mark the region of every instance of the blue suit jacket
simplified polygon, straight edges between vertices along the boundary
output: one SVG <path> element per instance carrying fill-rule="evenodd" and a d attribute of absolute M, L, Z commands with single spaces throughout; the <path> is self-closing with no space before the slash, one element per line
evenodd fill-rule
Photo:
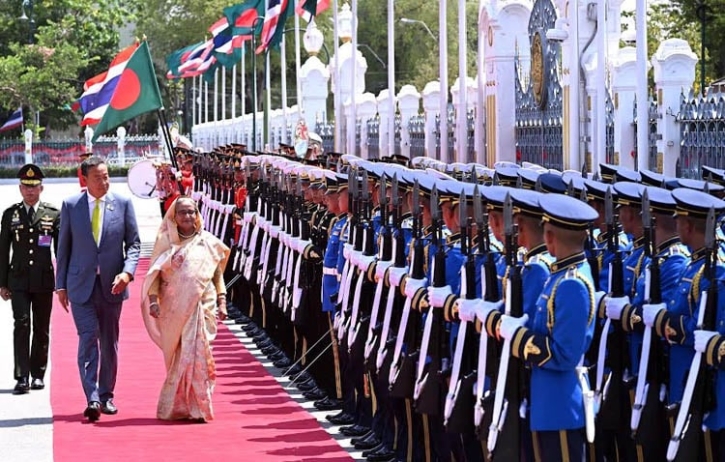
<path fill-rule="evenodd" d="M 100 278 L 103 295 L 108 303 L 119 303 L 128 298 L 128 290 L 116 295 L 111 294 L 111 286 L 116 275 L 122 272 L 126 272 L 133 276 L 135 272 L 140 253 L 140 240 L 132 200 L 114 194 L 110 192 L 106 194 L 101 239 L 100 243 L 96 245 L 92 232 L 87 192 L 67 198 L 63 203 L 61 211 L 61 225 L 59 234 L 57 256 L 56 289 L 67 289 L 68 298 L 71 303 L 85 303 L 90 299 L 94 286 L 97 269 L 100 269 Z"/>

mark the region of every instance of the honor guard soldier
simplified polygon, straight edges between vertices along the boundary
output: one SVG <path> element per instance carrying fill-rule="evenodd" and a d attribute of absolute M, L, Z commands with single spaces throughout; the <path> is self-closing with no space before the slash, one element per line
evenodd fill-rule
<path fill-rule="evenodd" d="M 511 341 L 511 355 L 527 362 L 531 368 L 531 394 L 530 411 L 535 453 L 538 460 L 582 460 L 584 448 L 583 427 L 588 426 L 593 433 L 593 403 L 584 397 L 591 397 L 591 392 L 584 390 L 578 367 L 591 342 L 594 331 L 594 286 L 589 265 L 583 250 L 589 224 L 598 217 L 596 211 L 581 201 L 564 195 L 544 194 L 538 202 L 543 210 L 544 236 L 548 252 L 557 259 L 551 268 L 551 274 L 537 303 L 534 315 L 518 317 L 503 315 L 499 331 L 500 336 Z"/>
<path fill-rule="evenodd" d="M 60 215 L 58 208 L 51 204 L 40 201 L 43 173 L 39 167 L 33 164 L 28 164 L 19 169 L 20 189 L 23 201 L 11 206 L 3 213 L 0 232 L 0 295 L 5 300 L 11 300 L 14 320 L 14 374 L 17 381 L 13 394 L 25 394 L 31 389 L 43 389 L 48 357 L 50 322 L 54 284 L 54 271 L 51 256 L 51 245 L 57 246 Z"/>

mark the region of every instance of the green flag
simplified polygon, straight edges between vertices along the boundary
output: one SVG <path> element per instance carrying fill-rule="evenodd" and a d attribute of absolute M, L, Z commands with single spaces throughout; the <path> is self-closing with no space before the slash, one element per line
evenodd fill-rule
<path fill-rule="evenodd" d="M 108 106 L 94 132 L 93 141 L 103 134 L 117 127 L 127 121 L 145 113 L 159 109 L 163 106 L 158 84 L 147 43 L 143 42 L 129 59 L 121 74 Z"/>
<path fill-rule="evenodd" d="M 201 42 L 179 49 L 173 52 L 166 57 L 166 62 L 168 71 L 167 76 L 168 79 L 174 79 L 182 77 L 178 69 L 188 58 L 191 53 L 205 42 Z"/>
<path fill-rule="evenodd" d="M 241 3 L 224 8 L 223 12 L 226 17 L 234 35 L 249 36 L 253 34 L 258 34 L 261 30 L 263 21 L 259 18 L 263 18 L 265 13 L 265 0 L 246 0 Z"/>

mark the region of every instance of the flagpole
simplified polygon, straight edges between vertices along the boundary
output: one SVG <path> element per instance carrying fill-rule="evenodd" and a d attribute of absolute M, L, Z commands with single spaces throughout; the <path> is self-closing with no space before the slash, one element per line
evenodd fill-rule
<path fill-rule="evenodd" d="M 440 159 L 446 163 L 450 162 L 448 151 L 448 126 L 447 122 L 448 110 L 448 93 L 449 89 L 448 81 L 447 48 L 448 44 L 447 37 L 447 0 L 439 0 L 439 38 L 440 48 L 439 52 L 440 70 L 440 105 L 439 109 L 440 113 Z"/>
<path fill-rule="evenodd" d="M 232 68 L 232 79 L 231 102 L 231 117 L 232 119 L 236 118 L 236 96 L 237 74 L 237 66 L 235 63 Z"/>
<path fill-rule="evenodd" d="M 202 108 L 203 104 L 204 93 L 203 88 L 203 79 L 201 75 L 199 75 L 198 94 L 198 124 L 202 123 L 203 112 Z"/>
<path fill-rule="evenodd" d="M 287 96 L 287 78 L 286 55 L 286 42 L 284 33 L 283 32 L 280 46 L 281 58 L 280 62 L 281 80 L 281 91 L 283 118 L 283 131 L 279 141 L 289 142 L 287 138 L 288 113 Z"/>
<path fill-rule="evenodd" d="M 213 108 L 213 112 L 214 122 L 218 121 L 218 112 L 219 106 L 218 101 L 219 93 L 218 89 L 219 79 L 219 70 L 217 67 L 214 71 L 214 92 L 213 99 L 214 103 Z"/>
<path fill-rule="evenodd" d="M 263 125 L 264 142 L 265 148 L 269 147 L 271 150 L 271 136 L 269 124 L 269 114 L 271 110 L 271 94 L 270 90 L 271 86 L 271 54 L 268 48 L 265 52 L 265 95 L 263 113 Z"/>
<path fill-rule="evenodd" d="M 197 101 L 196 94 L 196 77 L 192 75 L 192 85 L 191 83 L 192 89 L 191 93 L 192 97 L 192 126 L 196 124 L 197 122 L 197 117 L 196 119 L 197 114 L 196 99 Z"/>
<path fill-rule="evenodd" d="M 298 109 L 298 119 L 302 119 L 304 114 L 303 102 L 302 102 L 300 85 L 301 61 L 300 30 L 300 24 L 299 15 L 296 13 L 299 6 L 299 0 L 295 0 L 295 8 L 294 23 L 295 35 L 294 33 L 295 41 L 295 58 L 296 98 Z M 315 130 L 312 126 L 311 130 Z"/>
<path fill-rule="evenodd" d="M 388 120 L 388 133 L 389 131 L 388 145 L 389 155 L 393 155 L 395 151 L 395 89 L 395 49 L 394 45 L 395 41 L 394 26 L 395 21 L 394 10 L 394 0 L 388 0 L 388 76 L 389 98 L 389 112 L 390 116 Z"/>
<path fill-rule="evenodd" d="M 246 110 L 246 41 L 242 41 L 242 46 L 241 69 L 241 79 L 240 92 L 241 98 L 240 102 L 241 106 L 241 116 L 244 117 Z M 247 144 L 247 131 L 243 122 L 242 127 L 243 132 L 242 134 L 244 139 L 243 144 Z"/>
<path fill-rule="evenodd" d="M 467 0 L 458 0 L 458 7 L 459 59 L 459 94 L 458 133 L 458 145 L 456 161 L 461 162 L 467 162 L 471 161 L 467 156 L 468 137 L 467 100 L 467 33 L 466 28 L 467 26 L 465 5 Z"/>
<path fill-rule="evenodd" d="M 204 122 L 207 123 L 209 122 L 209 86 L 208 82 L 204 81 L 204 104 L 205 108 L 204 113 Z"/>
<path fill-rule="evenodd" d="M 335 123 L 334 130 L 334 149 L 339 153 L 341 144 L 341 130 L 342 126 L 341 122 L 342 118 L 342 107 L 340 93 L 339 43 L 338 18 L 338 0 L 333 0 L 333 20 L 334 24 L 333 28 L 334 36 L 334 50 L 335 58 L 334 62 L 335 70 L 335 90 L 333 94 L 334 102 Z"/>
<path fill-rule="evenodd" d="M 226 120 L 226 68 L 222 66 L 220 70 L 221 78 L 221 120 Z"/>
<path fill-rule="evenodd" d="M 353 155 L 357 154 L 356 145 L 357 123 L 356 110 L 357 76 L 358 70 L 357 47 L 358 43 L 357 36 L 357 0 L 352 0 L 352 19 L 351 23 L 352 35 L 352 53 L 351 55 L 353 64 L 352 69 L 352 74 L 351 85 L 352 89 L 350 97 L 350 117 L 349 124 L 347 128 L 348 138 L 348 152 Z"/>

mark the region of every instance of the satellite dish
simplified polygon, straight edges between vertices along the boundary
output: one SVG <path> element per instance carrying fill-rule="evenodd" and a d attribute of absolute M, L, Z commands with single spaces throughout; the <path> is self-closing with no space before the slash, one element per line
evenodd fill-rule
<path fill-rule="evenodd" d="M 158 198 L 157 181 L 157 175 L 156 168 L 153 164 L 152 160 L 148 159 L 138 160 L 134 165 L 130 167 L 127 176 L 127 183 L 130 190 L 135 196 L 144 199 Z"/>

